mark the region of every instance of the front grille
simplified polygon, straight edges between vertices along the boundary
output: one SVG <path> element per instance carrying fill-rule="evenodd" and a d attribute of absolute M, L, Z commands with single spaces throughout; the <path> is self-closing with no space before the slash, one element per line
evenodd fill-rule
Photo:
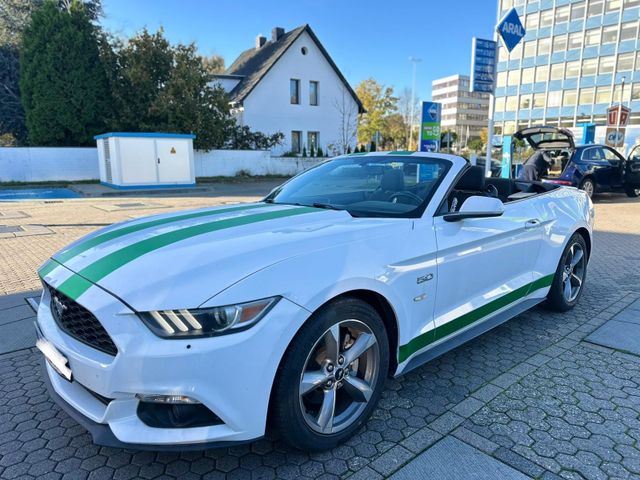
<path fill-rule="evenodd" d="M 104 328 L 94 315 L 76 302 L 60 292 L 47 285 L 51 297 L 50 308 L 54 319 L 62 331 L 83 343 L 98 350 L 113 356 L 117 355 L 117 348 Z"/>

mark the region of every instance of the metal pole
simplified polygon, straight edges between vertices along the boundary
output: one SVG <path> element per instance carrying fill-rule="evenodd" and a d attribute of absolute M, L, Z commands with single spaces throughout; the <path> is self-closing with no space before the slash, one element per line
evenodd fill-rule
<path fill-rule="evenodd" d="M 408 148 L 410 151 L 411 147 L 413 138 L 414 114 L 415 93 L 416 75 L 416 65 L 421 59 L 413 57 L 409 57 L 409 61 L 412 62 L 413 69 L 412 76 L 411 104 L 410 107 L 409 132 L 409 143 Z"/>
<path fill-rule="evenodd" d="M 493 119 L 495 104 L 495 97 L 494 92 L 496 85 L 494 85 L 494 90 L 490 91 L 489 102 L 489 111 L 487 128 L 488 130 L 487 141 L 487 151 L 485 163 L 485 177 L 491 177 L 492 151 L 494 123 Z M 496 24 L 500 17 L 500 2 L 498 2 L 496 17 Z M 497 30 L 494 30 L 493 39 L 495 42 L 499 42 Z M 498 51 L 496 51 L 496 55 L 498 55 Z M 498 61 L 496 57 L 496 65 Z M 504 131 L 502 133 L 504 136 Z"/>

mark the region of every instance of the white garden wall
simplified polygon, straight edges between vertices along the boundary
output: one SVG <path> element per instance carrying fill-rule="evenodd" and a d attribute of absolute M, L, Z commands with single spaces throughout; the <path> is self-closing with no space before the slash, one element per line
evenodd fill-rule
<path fill-rule="evenodd" d="M 98 154 L 96 148 L 37 147 L 1 147 L 0 152 L 0 182 L 18 181 L 23 182 L 99 180 Z M 272 157 L 269 151 L 229 150 L 196 151 L 194 156 L 196 177 L 226 176 L 231 177 L 245 171 L 251 175 L 294 175 L 323 161 L 325 159 L 286 157 Z"/>

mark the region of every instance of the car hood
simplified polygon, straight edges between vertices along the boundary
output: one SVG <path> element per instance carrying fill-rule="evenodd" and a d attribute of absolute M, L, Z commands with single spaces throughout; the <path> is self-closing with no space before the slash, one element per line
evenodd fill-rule
<path fill-rule="evenodd" d="M 354 219 L 347 212 L 296 206 L 257 203 L 198 210 L 144 218 L 96 231 L 55 254 L 52 261 L 42 267 L 40 274 L 48 284 L 82 303 L 82 296 L 96 285 L 118 297 L 136 311 L 198 307 L 208 299 L 253 273 L 286 259 L 371 235 L 373 230 L 384 231 L 384 219 Z"/>

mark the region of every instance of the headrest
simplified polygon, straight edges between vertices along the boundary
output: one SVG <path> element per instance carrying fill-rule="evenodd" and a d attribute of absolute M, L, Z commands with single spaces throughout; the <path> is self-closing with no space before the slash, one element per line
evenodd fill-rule
<path fill-rule="evenodd" d="M 457 183 L 455 188 L 459 190 L 480 191 L 484 191 L 485 185 L 485 175 L 484 168 L 477 166 L 472 166 L 467 169 L 463 175 Z"/>
<path fill-rule="evenodd" d="M 381 178 L 381 189 L 384 191 L 390 191 L 395 192 L 400 191 L 404 191 L 404 174 L 402 170 L 395 168 L 391 168 L 384 171 Z"/>

